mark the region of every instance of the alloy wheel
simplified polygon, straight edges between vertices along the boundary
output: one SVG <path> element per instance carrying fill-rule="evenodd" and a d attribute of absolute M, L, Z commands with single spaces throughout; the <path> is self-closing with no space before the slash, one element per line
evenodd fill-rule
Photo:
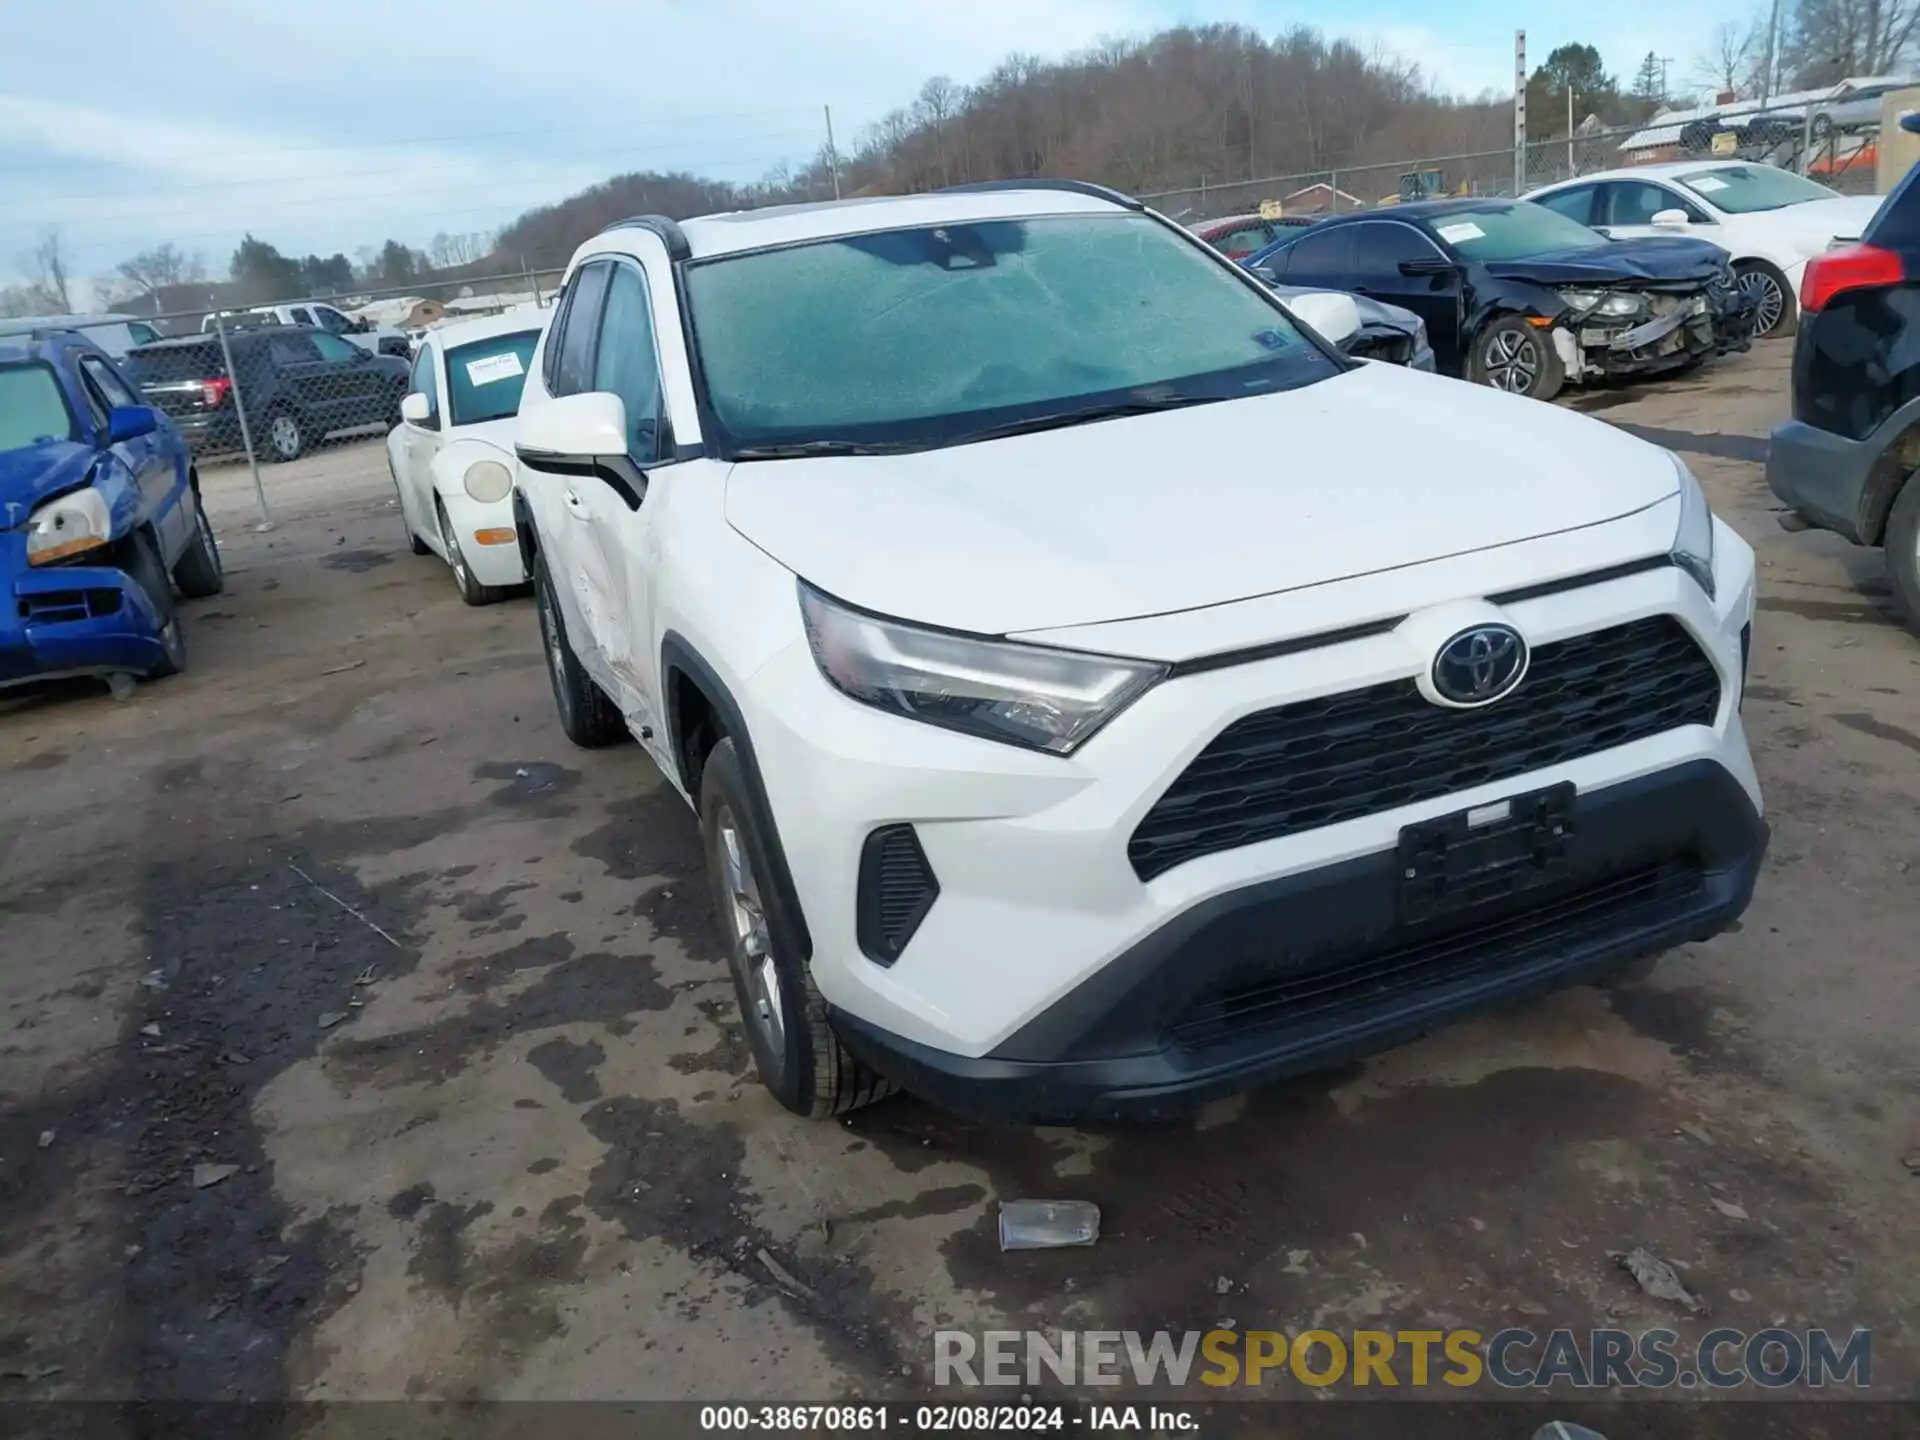
<path fill-rule="evenodd" d="M 1755 333 L 1759 335 L 1769 334 L 1780 324 L 1785 310 L 1785 295 L 1778 281 L 1764 270 L 1754 269 L 1745 272 L 1740 278 L 1739 287 L 1742 294 L 1753 302 L 1756 308 Z"/>
<path fill-rule="evenodd" d="M 714 823 L 723 919 L 730 937 L 729 960 L 743 998 L 744 1019 L 762 1041 L 760 1048 L 778 1069 L 784 1067 L 786 1053 L 781 983 L 772 950 L 757 876 L 731 807 L 722 803 Z"/>
<path fill-rule="evenodd" d="M 269 439 L 277 454 L 290 458 L 298 452 L 300 445 L 300 434 L 298 423 L 290 415 L 282 414 L 274 417 L 269 426 Z"/>
<path fill-rule="evenodd" d="M 1486 346 L 1484 368 L 1491 387 L 1511 393 L 1526 394 L 1533 388 L 1540 369 L 1540 359 L 1537 343 L 1532 337 L 1504 329 L 1490 337 Z"/>

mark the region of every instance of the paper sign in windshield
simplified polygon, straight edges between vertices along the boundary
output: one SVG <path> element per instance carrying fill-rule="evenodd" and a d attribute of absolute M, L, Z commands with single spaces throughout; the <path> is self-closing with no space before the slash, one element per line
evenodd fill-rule
<path fill-rule="evenodd" d="M 506 352 L 465 363 L 470 384 L 479 386 L 521 376 L 525 373 L 520 356 L 514 352 Z"/>
<path fill-rule="evenodd" d="M 1478 225 L 1472 222 L 1457 222 L 1436 227 L 1441 238 L 1449 243 L 1458 244 L 1484 237 L 1485 233 Z"/>
<path fill-rule="evenodd" d="M 1698 191 L 1708 193 L 1716 192 L 1728 188 L 1728 183 L 1720 178 L 1712 176 L 1699 176 L 1689 182 L 1692 188 Z"/>

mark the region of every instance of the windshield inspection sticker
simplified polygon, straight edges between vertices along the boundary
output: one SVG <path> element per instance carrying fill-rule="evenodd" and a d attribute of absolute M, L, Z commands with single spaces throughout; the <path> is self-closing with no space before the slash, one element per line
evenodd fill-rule
<path fill-rule="evenodd" d="M 1720 178 L 1708 175 L 1695 177 L 1690 182 L 1691 188 L 1701 192 L 1710 193 L 1728 189 L 1728 183 Z"/>
<path fill-rule="evenodd" d="M 478 386 L 520 376 L 526 372 L 518 353 L 507 352 L 468 362 L 465 367 L 470 384 Z"/>
<path fill-rule="evenodd" d="M 1448 224 L 1437 227 L 1437 232 L 1441 238 L 1449 243 L 1457 244 L 1485 237 L 1485 232 L 1476 224 L 1469 221 Z"/>

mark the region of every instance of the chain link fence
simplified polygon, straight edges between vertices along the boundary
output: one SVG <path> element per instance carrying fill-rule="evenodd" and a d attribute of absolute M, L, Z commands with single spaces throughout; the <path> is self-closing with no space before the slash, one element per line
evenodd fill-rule
<path fill-rule="evenodd" d="M 276 510 L 271 490 L 292 495 L 301 488 L 303 461 L 327 449 L 357 445 L 366 451 L 365 465 L 385 469 L 380 443 L 402 419 L 403 402 L 415 390 L 433 398 L 437 418 L 440 387 L 474 383 L 421 360 L 422 343 L 442 336 L 441 351 L 463 340 L 462 328 L 489 317 L 525 315 L 528 330 L 539 330 L 558 291 L 562 271 L 547 270 L 423 282 L 403 287 L 289 300 L 253 306 L 177 310 L 139 317 L 124 326 L 131 344 L 120 364 L 146 401 L 165 413 L 189 444 L 203 470 L 224 461 L 248 466 L 261 526 L 271 525 Z M 496 355 L 483 377 L 493 384 L 525 373 Z"/>
<path fill-rule="evenodd" d="M 1353 164 L 1247 180 L 1201 176 L 1192 187 L 1146 193 L 1140 197 L 1169 217 L 1190 225 L 1240 216 L 1310 218 L 1413 201 L 1454 196 L 1510 196 L 1596 172 L 1670 161 L 1736 159 L 1765 163 L 1799 173 L 1846 194 L 1874 194 L 1877 187 L 1878 120 L 1846 122 L 1812 108 L 1777 107 L 1722 117 L 1707 116 L 1655 120 L 1644 126 L 1584 132 L 1492 150 Z"/>

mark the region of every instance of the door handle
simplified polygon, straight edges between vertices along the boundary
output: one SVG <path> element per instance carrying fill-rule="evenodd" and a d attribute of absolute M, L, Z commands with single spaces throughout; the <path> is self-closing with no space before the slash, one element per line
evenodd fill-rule
<path fill-rule="evenodd" d="M 565 489 L 563 493 L 563 501 L 570 514 L 576 518 L 584 521 L 590 518 L 588 509 L 584 502 L 570 489 Z"/>

